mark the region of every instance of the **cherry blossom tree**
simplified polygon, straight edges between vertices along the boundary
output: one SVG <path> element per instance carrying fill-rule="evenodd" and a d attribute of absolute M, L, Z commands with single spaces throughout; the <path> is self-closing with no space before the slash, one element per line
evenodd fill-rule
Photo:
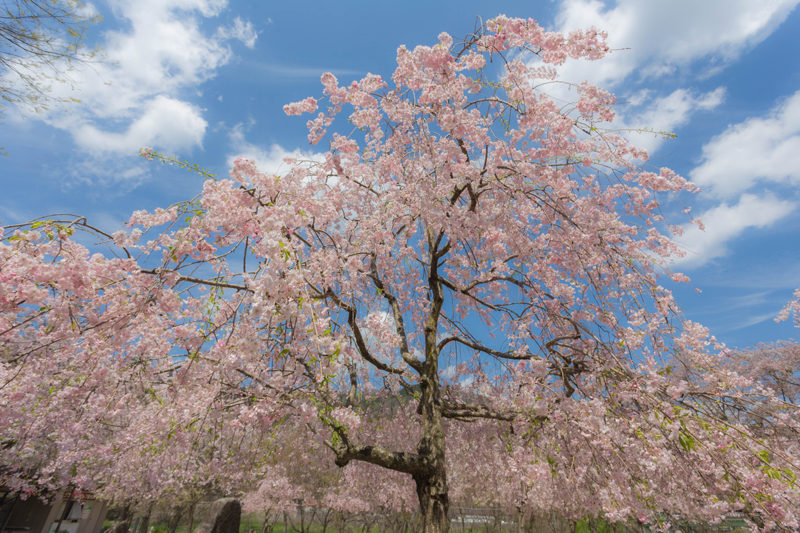
<path fill-rule="evenodd" d="M 797 526 L 796 455 L 787 443 L 799 430 L 797 406 L 724 364 L 726 351 L 702 326 L 684 320 L 669 290 L 658 283 L 662 272 L 678 282 L 687 278 L 667 271 L 666 261 L 679 252 L 661 215 L 659 197 L 695 191 L 694 186 L 668 169 L 648 169 L 645 154 L 606 128 L 614 116 L 612 95 L 587 83 L 560 82 L 556 68 L 568 58 L 596 60 L 608 53 L 603 34 L 592 29 L 564 35 L 545 31 L 533 21 L 499 16 L 459 43 L 443 32 L 435 46 L 397 49 L 397 68 L 389 79 L 373 74 L 344 86 L 330 73 L 322 75 L 323 95 L 284 106 L 288 114 L 316 113 L 308 122 L 310 143 L 329 143 L 318 159 L 294 162 L 282 177 L 260 172 L 252 161 L 237 159 L 228 180 L 207 180 L 198 199 L 161 210 L 133 213 L 129 231 L 115 233 L 108 243 L 119 255 L 91 253 L 71 233 L 85 222 L 60 218 L 6 231 L 0 253 L 0 342 L 3 419 L 15 423 L 3 434 L 3 462 L 41 471 L 43 457 L 64 480 L 96 472 L 111 492 L 116 468 L 130 478 L 146 467 L 135 457 L 163 460 L 169 474 L 153 484 L 189 484 L 180 460 L 190 455 L 226 487 L 240 487 L 258 473 L 271 476 L 261 487 L 261 501 L 282 482 L 270 465 L 283 446 L 326 449 L 314 456 L 346 469 L 344 479 L 388 471 L 414 488 L 424 532 L 447 531 L 450 499 L 482 499 L 535 515 L 556 509 L 567 518 L 593 515 L 665 525 L 671 518 L 716 521 L 734 511 L 746 512 L 762 528 Z M 332 482 L 327 505 L 357 506 L 369 501 Z M 559 83 L 575 100 L 567 104 L 546 92 Z M 390 504 L 402 510 L 407 494 L 400 483 Z M 476 479 L 489 480 L 486 495 L 469 493 Z M 759 428 L 731 412 L 758 413 Z"/>

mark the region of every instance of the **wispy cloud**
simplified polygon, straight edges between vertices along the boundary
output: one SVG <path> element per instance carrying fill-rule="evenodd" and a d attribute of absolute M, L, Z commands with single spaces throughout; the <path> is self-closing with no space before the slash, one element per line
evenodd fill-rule
<path fill-rule="evenodd" d="M 642 90 L 628 97 L 626 103 L 617 108 L 622 112 L 609 127 L 624 132 L 625 137 L 637 146 L 653 154 L 666 141 L 666 135 L 687 124 L 695 112 L 714 109 L 724 101 L 725 89 L 720 87 L 715 90 L 700 94 L 686 89 L 678 89 L 665 96 L 654 95 L 648 90 Z"/>
<path fill-rule="evenodd" d="M 744 295 L 728 298 L 724 304 L 726 309 L 738 309 L 751 307 L 768 303 L 769 299 L 768 298 L 772 291 L 760 291 Z"/>
<path fill-rule="evenodd" d="M 240 17 L 236 17 L 232 26 L 225 26 L 218 28 L 216 35 L 218 39 L 222 40 L 233 39 L 241 41 L 247 48 L 254 49 L 258 34 L 250 21 L 243 21 Z"/>
<path fill-rule="evenodd" d="M 796 202 L 779 199 L 771 195 L 758 196 L 750 194 L 744 194 L 735 205 L 723 203 L 708 210 L 700 215 L 704 228 L 693 225 L 685 228 L 685 233 L 675 241 L 687 252 L 686 256 L 674 262 L 683 267 L 698 267 L 727 253 L 727 243 L 747 229 L 768 227 L 794 210 L 797 206 Z"/>
<path fill-rule="evenodd" d="M 324 72 L 330 72 L 338 76 L 360 76 L 366 73 L 356 70 L 325 67 L 287 65 L 246 60 L 242 62 L 250 69 L 259 71 L 273 75 L 285 81 L 301 79 L 318 79 Z"/>
<path fill-rule="evenodd" d="M 733 330 L 742 329 L 775 319 L 780 309 L 776 309 L 776 310 L 769 312 L 748 317 L 742 321 L 735 323 L 724 329 L 731 331 Z"/>
<path fill-rule="evenodd" d="M 754 117 L 729 127 L 704 146 L 701 164 L 692 170 L 690 176 L 696 183 L 709 189 L 712 194 L 723 197 L 730 197 L 747 190 L 757 184 L 787 182 L 793 185 L 800 185 L 800 90 L 776 106 L 765 117 Z"/>

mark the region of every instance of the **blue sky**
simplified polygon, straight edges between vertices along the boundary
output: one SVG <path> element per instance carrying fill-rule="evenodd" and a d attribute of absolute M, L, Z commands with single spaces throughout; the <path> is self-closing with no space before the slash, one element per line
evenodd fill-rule
<path fill-rule="evenodd" d="M 651 151 L 650 165 L 670 167 L 699 184 L 704 191 L 687 200 L 665 202 L 664 214 L 679 213 L 688 201 L 694 214 L 704 219 L 705 231 L 689 228 L 682 240 L 689 255 L 674 267 L 692 277 L 691 284 L 673 288 L 688 317 L 706 324 L 718 338 L 735 347 L 799 336 L 791 324 L 772 321 L 800 283 L 800 67 L 796 35 L 800 35 L 800 0 L 608 1 L 579 0 L 523 1 L 381 1 L 99 0 L 87 5 L 104 16 L 102 22 L 90 28 L 88 44 L 103 47 L 104 59 L 70 71 L 67 83 L 52 82 L 53 95 L 81 99 L 38 114 L 19 108 L 6 108 L 0 141 L 9 155 L 0 158 L 0 223 L 19 222 L 50 213 L 79 213 L 110 231 L 117 230 L 133 210 L 166 205 L 198 194 L 202 182 L 200 176 L 138 158 L 139 147 L 146 146 L 193 161 L 223 177 L 236 155 L 254 157 L 263 169 L 279 172 L 282 156 L 298 151 L 310 153 L 303 120 L 283 115 L 282 104 L 320 94 L 319 75 L 327 69 L 345 83 L 369 72 L 391 75 L 397 45 L 433 44 L 440 30 L 460 38 L 471 31 L 478 16 L 485 20 L 500 13 L 533 18 L 551 30 L 595 26 L 608 32 L 613 54 L 598 63 L 566 63 L 561 78 L 577 82 L 587 79 L 613 91 L 619 99 L 617 127 L 676 132 L 674 141 L 636 132 L 629 135 Z"/>

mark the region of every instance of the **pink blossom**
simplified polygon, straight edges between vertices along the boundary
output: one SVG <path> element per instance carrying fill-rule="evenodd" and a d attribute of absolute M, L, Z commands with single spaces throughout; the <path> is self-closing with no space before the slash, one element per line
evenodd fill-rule
<path fill-rule="evenodd" d="M 317 102 L 315 98 L 311 97 L 304 98 L 304 100 L 284 105 L 283 110 L 286 115 L 298 115 L 309 112 L 308 113 L 316 111 L 317 107 Z"/>

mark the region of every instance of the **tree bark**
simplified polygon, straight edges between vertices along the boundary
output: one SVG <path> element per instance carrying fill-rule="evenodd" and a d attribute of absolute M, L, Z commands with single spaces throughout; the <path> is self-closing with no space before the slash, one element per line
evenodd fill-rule
<path fill-rule="evenodd" d="M 443 468 L 440 472 L 436 472 L 422 479 L 415 477 L 416 488 L 420 506 L 420 510 L 422 518 L 422 531 L 425 533 L 447 533 L 449 530 L 449 523 L 447 515 L 448 507 L 448 501 L 446 477 Z"/>
<path fill-rule="evenodd" d="M 339 442 L 332 442 L 328 445 L 336 454 L 335 464 L 343 468 L 353 460 L 363 461 L 411 475 L 416 485 L 422 523 L 420 530 L 424 533 L 445 533 L 449 532 L 448 507 L 448 489 L 445 465 L 445 441 L 441 403 L 439 399 L 438 368 L 436 357 L 431 357 L 420 379 L 420 397 L 417 411 L 421 416 L 421 426 L 422 432 L 416 453 L 396 452 L 377 446 L 358 445 L 351 443 L 346 432 L 334 428 L 339 438 Z"/>
<path fill-rule="evenodd" d="M 419 409 L 422 419 L 422 433 L 417 451 L 422 467 L 419 472 L 413 474 L 421 512 L 423 533 L 445 533 L 449 531 L 448 509 L 449 505 L 447 480 L 445 464 L 445 440 L 439 395 L 437 357 L 428 359 L 426 371 L 420 379 L 421 391 Z"/>
<path fill-rule="evenodd" d="M 189 518 L 188 533 L 192 533 L 193 532 L 194 524 L 194 514 L 195 508 L 197 501 L 195 500 L 193 501 L 192 501 L 189 507 Z"/>

